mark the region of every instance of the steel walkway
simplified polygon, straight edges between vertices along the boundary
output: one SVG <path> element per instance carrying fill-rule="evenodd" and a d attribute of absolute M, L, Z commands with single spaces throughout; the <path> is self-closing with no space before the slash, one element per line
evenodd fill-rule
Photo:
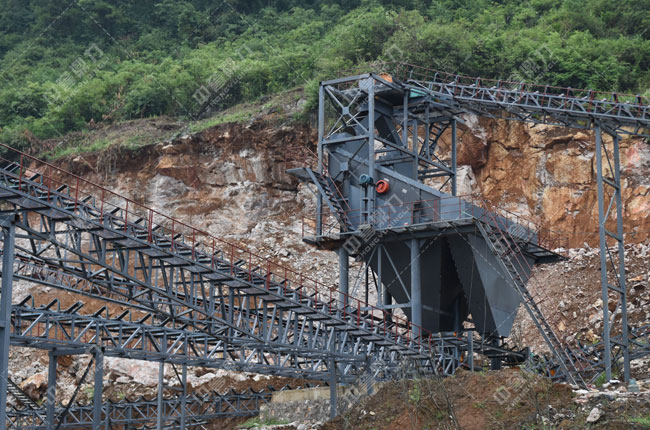
<path fill-rule="evenodd" d="M 260 406 L 269 402 L 274 390 L 266 390 L 258 392 L 250 389 L 242 392 L 231 391 L 222 395 L 214 392 L 203 395 L 188 396 L 185 400 L 185 406 L 187 410 L 187 421 L 186 428 L 199 428 L 213 420 L 222 418 L 256 416 L 259 412 Z M 125 400 L 117 402 L 105 402 L 102 407 L 104 421 L 107 427 L 127 425 L 131 428 L 145 428 L 150 427 L 157 422 L 159 412 L 157 401 L 143 397 L 136 399 Z M 9 424 L 8 428 L 14 430 L 49 430 L 45 420 L 46 413 L 45 409 L 13 408 L 8 411 Z M 62 407 L 56 408 L 55 413 L 61 420 L 60 428 L 91 428 L 93 421 L 93 405 L 76 404 L 68 410 Z M 181 400 L 178 396 L 164 399 L 163 406 L 165 428 L 179 428 Z"/>
<path fill-rule="evenodd" d="M 0 199 L 4 214 L 17 214 L 15 253 L 34 267 L 50 271 L 46 277 L 41 273 L 42 282 L 71 289 L 102 300 L 115 297 L 137 309 L 149 310 L 151 316 L 139 326 L 168 330 L 184 328 L 183 339 L 202 338 L 201 346 L 194 340 L 183 341 L 183 348 L 202 357 L 202 363 L 210 362 L 250 371 L 316 379 L 330 379 L 334 359 L 338 380 L 344 380 L 366 371 L 370 361 L 384 363 L 376 377 L 390 377 L 404 359 L 417 362 L 424 371 L 433 371 L 433 360 L 448 359 L 436 351 L 436 339 L 430 332 L 419 338 L 412 337 L 412 325 L 352 297 L 347 298 L 345 308 L 339 300 L 339 293 L 233 244 L 227 243 L 46 163 L 7 148 L 17 158 L 0 169 Z M 156 353 L 159 359 L 171 359 L 172 350 L 182 350 L 177 343 L 164 338 Z M 48 330 L 24 342 L 34 347 L 51 348 Z M 67 312 L 68 319 L 78 317 L 74 312 Z M 38 322 L 48 319 L 44 312 Z M 19 335 L 12 342 L 23 342 Z M 116 320 L 103 320 L 110 325 Z"/>
<path fill-rule="evenodd" d="M 406 84 L 410 85 L 415 95 L 432 96 L 444 111 L 471 112 L 484 117 L 498 118 L 576 128 L 593 129 L 599 125 L 610 134 L 626 134 L 650 137 L 650 99 L 644 96 L 576 89 L 507 81 L 485 79 L 441 72 L 410 64 L 390 64 L 386 67 Z"/>

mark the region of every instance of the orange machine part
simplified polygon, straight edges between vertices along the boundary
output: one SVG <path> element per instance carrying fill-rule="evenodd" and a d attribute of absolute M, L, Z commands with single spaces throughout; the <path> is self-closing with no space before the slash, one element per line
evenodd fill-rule
<path fill-rule="evenodd" d="M 388 181 L 384 180 L 379 180 L 378 182 L 377 180 L 376 189 L 377 193 L 382 194 L 386 193 L 389 189 L 389 185 Z"/>

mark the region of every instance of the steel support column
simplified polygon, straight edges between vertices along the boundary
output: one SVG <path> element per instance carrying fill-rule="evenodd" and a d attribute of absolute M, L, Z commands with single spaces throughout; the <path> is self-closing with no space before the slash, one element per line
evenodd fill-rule
<path fill-rule="evenodd" d="M 473 358 L 474 353 L 473 348 L 473 333 L 471 330 L 466 332 L 467 338 L 468 351 L 467 354 L 467 364 L 470 370 L 470 371 L 474 371 L 474 362 Z"/>
<path fill-rule="evenodd" d="M 368 152 L 369 156 L 368 163 L 368 174 L 374 183 L 377 179 L 375 173 L 375 85 L 374 78 L 369 78 L 368 99 Z M 374 209 L 376 192 L 373 184 L 370 184 L 366 189 L 364 219 L 364 223 L 370 224 Z"/>
<path fill-rule="evenodd" d="M 98 430 L 101 428 L 102 418 L 102 413 L 103 373 L 103 351 L 98 348 L 94 350 L 95 364 L 94 382 L 93 401 L 93 421 L 92 430 Z"/>
<path fill-rule="evenodd" d="M 421 280 L 421 265 L 420 240 L 415 238 L 410 240 L 411 268 L 411 321 L 417 327 L 414 330 L 414 336 L 420 337 L 419 329 L 422 325 L 422 303 Z"/>
<path fill-rule="evenodd" d="M 491 370 L 500 370 L 502 367 L 502 361 L 500 357 L 492 357 L 490 361 L 491 365 Z M 501 348 L 501 344 L 498 338 L 493 338 L 489 340 L 489 343 L 493 346 L 497 348 Z"/>
<path fill-rule="evenodd" d="M 595 131 L 596 139 L 596 151 L 599 227 L 601 278 L 601 287 L 603 307 L 603 334 L 605 374 L 607 381 L 612 380 L 612 352 L 615 347 L 621 348 L 623 352 L 623 379 L 628 383 L 630 376 L 630 363 L 627 316 L 627 305 L 624 254 L 624 239 L 620 171 L 619 136 L 614 133 L 610 133 L 613 141 L 611 156 L 603 142 L 601 126 L 597 126 Z M 618 312 L 609 312 L 609 297 L 610 291 L 619 297 L 615 305 L 620 309 L 621 320 L 620 325 L 620 334 L 612 337 L 612 326 Z M 607 222 L 612 220 L 612 209 L 615 204 L 615 218 L 616 231 L 612 232 L 607 229 Z M 613 239 L 617 249 L 614 253 L 610 252 L 607 239 Z M 611 271 L 614 284 L 610 283 L 608 277 L 608 264 L 611 265 Z M 612 195 L 606 195 L 606 188 L 611 191 Z"/>
<path fill-rule="evenodd" d="M 381 294 L 378 298 L 380 301 L 381 307 L 385 309 L 392 304 L 392 298 L 389 292 L 387 286 L 383 282 L 383 256 L 384 250 L 383 245 L 379 244 L 377 248 L 377 283 L 381 290 Z M 388 308 L 388 309 L 390 313 L 390 308 Z"/>
<path fill-rule="evenodd" d="M 339 288 L 340 294 L 339 299 L 341 306 L 345 307 L 348 305 L 349 283 L 349 258 L 348 253 L 344 246 L 338 249 L 339 265 Z"/>
<path fill-rule="evenodd" d="M 181 386 L 181 409 L 180 424 L 180 428 L 183 430 L 186 428 L 187 402 L 187 365 L 183 363 L 182 367 Z"/>
<path fill-rule="evenodd" d="M 629 384 L 630 378 L 630 362 L 629 339 L 627 309 L 627 287 L 625 273 L 625 258 L 624 241 L 623 218 L 622 185 L 620 178 L 620 152 L 619 143 L 620 137 L 616 134 L 613 138 L 614 165 L 616 182 L 618 184 L 615 195 L 617 215 L 616 216 L 617 220 L 618 254 L 618 279 L 620 291 L 619 294 L 619 304 L 621 312 L 621 345 L 623 349 L 624 363 L 624 381 Z"/>
<path fill-rule="evenodd" d="M 337 387 L 336 368 L 336 364 L 334 360 L 330 358 L 330 419 L 334 419 L 337 415 Z"/>
<path fill-rule="evenodd" d="M 451 194 L 456 197 L 457 193 L 457 123 L 454 118 L 451 122 L 451 131 L 452 135 L 451 150 L 451 167 L 453 174 L 451 177 Z"/>
<path fill-rule="evenodd" d="M 0 226 L 2 226 L 3 244 L 2 269 L 2 276 L 0 298 L 0 373 L 0 415 L 0 430 L 5 430 L 7 419 L 6 408 L 8 387 L 8 371 L 11 324 L 12 304 L 13 270 L 14 262 L 15 228 L 15 217 L 0 219 Z"/>
<path fill-rule="evenodd" d="M 370 396 L 374 394 L 374 381 L 372 365 L 372 359 L 369 355 L 366 361 L 367 369 L 367 370 L 366 374 L 364 379 L 365 379 L 367 383 L 366 386 L 366 395 Z"/>
<path fill-rule="evenodd" d="M 419 143 L 419 138 L 418 134 L 419 122 L 417 118 L 412 121 L 412 150 L 414 159 L 413 162 L 413 178 L 416 182 L 418 180 L 419 164 L 419 150 L 420 152 Z"/>
<path fill-rule="evenodd" d="M 46 398 L 46 424 L 48 428 L 54 428 L 54 421 L 56 401 L 56 392 L 57 370 L 57 362 L 58 358 L 54 350 L 50 350 L 48 356 L 49 360 L 48 365 L 48 380 Z"/>
<path fill-rule="evenodd" d="M 157 411 L 158 415 L 157 420 L 157 430 L 163 430 L 165 420 L 164 415 L 164 404 L 163 400 L 164 384 L 164 362 L 160 362 L 159 367 L 159 378 L 157 398 Z"/>
<path fill-rule="evenodd" d="M 325 123 L 325 97 L 324 88 L 321 82 L 319 86 L 318 115 L 318 172 L 322 176 L 324 172 L 324 164 L 323 143 Z M 318 236 L 322 235 L 322 220 L 323 196 L 318 192 L 317 201 L 317 206 L 316 235 Z"/>

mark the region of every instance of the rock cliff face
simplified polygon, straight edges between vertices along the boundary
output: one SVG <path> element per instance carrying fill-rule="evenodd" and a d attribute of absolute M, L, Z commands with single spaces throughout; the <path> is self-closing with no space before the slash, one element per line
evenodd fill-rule
<path fill-rule="evenodd" d="M 62 161 L 62 166 L 133 200 L 175 217 L 214 236 L 246 245 L 260 255 L 299 270 L 320 276 L 320 280 L 332 286 L 338 277 L 335 271 L 324 269 L 337 260 L 333 254 L 311 248 L 301 241 L 303 216 L 314 216 L 315 202 L 311 192 L 286 173 L 288 169 L 315 163 L 315 137 L 311 128 L 304 126 L 281 127 L 258 122 L 248 125 L 228 124 L 166 142 L 148 146 L 134 152 L 112 149 L 117 155 L 103 153 L 72 157 Z M 107 167 L 104 160 L 117 158 L 121 161 Z"/>
<path fill-rule="evenodd" d="M 301 242 L 303 217 L 313 216 L 315 209 L 313 194 L 285 173 L 289 168 L 315 164 L 315 130 L 307 126 L 279 126 L 275 123 L 256 121 L 248 124 L 226 124 L 195 134 L 133 150 L 110 148 L 100 153 L 86 154 L 57 161 L 62 167 L 219 237 L 247 245 L 261 255 L 305 273 L 327 286 L 336 286 L 338 277 L 335 253 L 315 249 Z M 490 202 L 532 219 L 568 238 L 571 247 L 582 247 L 585 242 L 597 246 L 597 202 L 593 134 L 581 131 L 479 119 L 469 116 L 459 130 L 459 193 L 479 193 Z M 559 299 L 541 303 L 543 310 L 562 335 L 591 340 L 599 330 L 596 311 L 600 288 L 597 277 L 597 260 L 592 253 L 588 262 L 579 258 L 537 272 L 542 282 L 529 286 L 535 295 L 541 292 Z M 639 139 L 626 138 L 620 143 L 623 172 L 626 242 L 647 242 L 650 228 L 650 145 Z M 635 323 L 648 322 L 648 276 L 644 264 L 639 263 L 630 274 L 634 291 L 632 317 Z M 45 355 L 29 351 L 36 359 L 22 357 L 23 352 L 15 351 L 12 370 L 19 381 L 46 369 Z M 106 362 L 107 374 L 116 374 L 115 391 L 146 392 L 146 384 L 137 384 L 124 374 L 119 363 Z M 27 294 L 37 295 L 45 302 L 70 295 L 53 289 L 20 284 L 18 301 Z M 524 343 L 543 350 L 543 343 L 526 317 L 521 320 Z M 77 359 L 69 376 L 62 378 L 63 392 L 72 391 L 75 369 L 83 367 Z M 24 359 L 39 364 L 22 374 Z M 364 293 L 352 282 L 352 293 L 360 297 Z M 351 276 L 357 277 L 359 265 L 351 266 Z M 578 287 L 581 297 L 572 293 Z"/>
<path fill-rule="evenodd" d="M 290 168 L 315 164 L 316 130 L 307 126 L 279 126 L 274 122 L 260 120 L 247 124 L 226 124 L 192 135 L 130 151 L 110 149 L 103 153 L 72 157 L 62 161 L 63 166 L 130 198 L 181 219 L 216 236 L 242 243 L 279 263 L 304 272 L 331 287 L 337 284 L 336 256 L 332 252 L 316 250 L 301 241 L 304 220 L 315 215 L 314 198 L 310 191 L 285 172 Z M 565 244 L 572 248 L 598 245 L 596 173 L 593 133 L 583 131 L 467 117 L 460 128 L 458 149 L 460 194 L 477 193 L 495 205 L 529 218 L 567 240 Z M 624 223 L 627 243 L 646 242 L 650 233 L 650 145 L 640 139 L 626 138 L 621 141 L 621 162 L 623 179 Z"/>
<path fill-rule="evenodd" d="M 315 130 L 305 126 L 276 126 L 260 121 L 247 125 L 227 124 L 168 142 L 149 146 L 134 152 L 121 152 L 117 155 L 98 154 L 70 159 L 63 164 L 141 202 L 181 217 L 219 236 L 238 236 L 261 233 L 272 236 L 282 230 L 274 230 L 271 223 L 284 222 L 295 233 L 302 216 L 313 212 L 311 195 L 285 173 L 288 168 L 315 163 Z M 597 200 L 594 133 L 579 130 L 466 117 L 464 125 L 460 127 L 458 153 L 460 194 L 477 193 L 493 204 L 528 218 L 568 239 L 567 246 L 597 245 Z M 624 219 L 627 242 L 643 242 L 650 235 L 650 145 L 639 138 L 624 138 L 621 142 L 621 165 L 623 182 Z M 120 160 L 111 164 L 112 170 L 106 174 L 106 159 Z M 605 137 L 606 145 L 611 146 L 611 139 Z M 604 160 L 604 170 L 610 168 Z"/>
<path fill-rule="evenodd" d="M 467 166 L 460 176 L 463 183 L 460 189 L 479 193 L 490 202 L 536 221 L 545 227 L 567 237 L 571 247 L 582 246 L 584 242 L 596 245 L 598 241 L 598 214 L 596 181 L 595 138 L 592 132 L 538 125 L 534 126 L 523 123 L 477 119 L 469 117 L 459 135 L 458 160 L 460 166 Z M 647 239 L 650 232 L 650 145 L 638 138 L 624 138 L 621 142 L 621 169 L 623 185 L 624 218 L 627 242 L 641 242 Z M 609 148 L 613 142 L 607 136 L 604 141 Z M 609 165 L 604 160 L 602 168 L 609 172 Z"/>

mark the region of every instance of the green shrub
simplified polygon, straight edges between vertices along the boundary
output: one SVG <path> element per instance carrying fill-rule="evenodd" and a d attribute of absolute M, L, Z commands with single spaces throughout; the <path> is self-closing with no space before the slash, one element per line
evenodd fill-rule
<path fill-rule="evenodd" d="M 0 56 L 0 74 L 5 82 L 0 90 L 0 141 L 19 146 L 27 145 L 25 130 L 42 139 L 85 128 L 90 121 L 111 121 L 160 115 L 172 115 L 191 119 L 294 87 L 305 85 L 308 111 L 315 110 L 318 81 L 367 68 L 375 60 L 406 61 L 448 71 L 489 78 L 525 80 L 557 85 L 646 94 L 650 85 L 650 32 L 643 31 L 650 26 L 649 0 L 544 0 L 491 2 L 487 0 L 439 0 L 432 2 L 416 0 L 369 0 L 341 1 L 285 0 L 277 2 L 235 0 L 219 5 L 203 0 L 129 1 L 84 0 L 66 11 L 65 5 L 39 0 L 28 2 L 8 0 L 0 12 Z M 210 99 L 215 102 L 208 108 L 198 103 L 195 95 L 225 71 L 229 79 Z M 78 75 L 71 73 L 81 59 L 90 69 Z M 88 52 L 99 53 L 99 58 L 90 58 Z"/>

